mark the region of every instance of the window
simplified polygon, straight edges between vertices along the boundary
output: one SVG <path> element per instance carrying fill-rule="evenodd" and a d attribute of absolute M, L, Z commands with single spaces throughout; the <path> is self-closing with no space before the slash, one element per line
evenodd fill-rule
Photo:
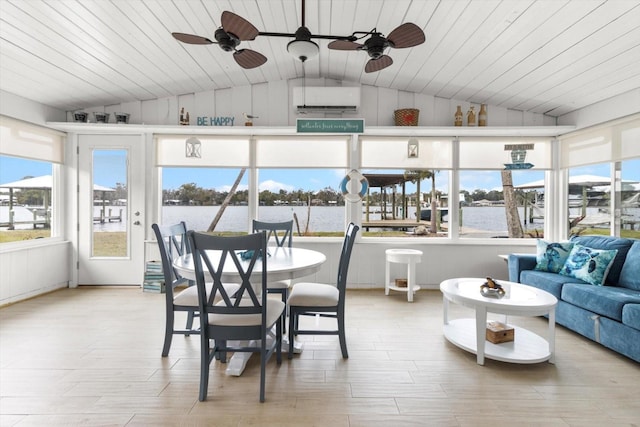
<path fill-rule="evenodd" d="M 568 193 L 569 235 L 582 234 L 602 234 L 609 235 L 611 226 L 611 178 L 610 171 L 611 165 L 608 162 L 581 167 L 569 169 Z"/>
<path fill-rule="evenodd" d="M 451 205 L 449 198 L 449 171 L 453 166 L 453 143 L 451 138 L 411 137 L 384 137 L 362 136 L 361 141 L 361 164 L 362 172 L 369 182 L 369 192 L 363 203 L 363 236 L 399 237 L 418 236 L 445 236 L 448 228 L 448 210 Z M 437 214 L 432 230 L 430 220 L 432 200 Z"/>
<path fill-rule="evenodd" d="M 59 193 L 57 184 L 59 180 L 59 166 L 63 161 L 63 134 L 44 128 L 2 116 L 0 120 L 0 182 L 0 242 L 11 242 L 53 237 L 58 233 L 56 224 L 58 208 L 57 198 Z"/>
<path fill-rule="evenodd" d="M 459 237 L 464 238 L 493 238 L 507 237 L 514 238 L 543 237 L 545 228 L 545 193 L 546 183 L 544 171 L 552 168 L 551 160 L 552 144 L 550 139 L 506 137 L 508 138 L 486 137 L 487 138 L 461 138 L 459 144 L 459 190 L 461 196 L 459 218 Z"/>
<path fill-rule="evenodd" d="M 185 221 L 188 228 L 198 231 L 207 231 L 210 226 L 214 225 L 213 231 L 224 233 L 246 232 L 249 215 L 248 206 L 248 174 L 246 169 L 228 168 L 184 168 L 164 167 L 162 171 L 162 201 L 161 222 L 169 224 Z M 241 178 L 234 192 L 230 196 L 230 192 L 237 179 Z"/>
<path fill-rule="evenodd" d="M 620 236 L 627 237 L 640 238 L 640 158 L 628 160 L 621 162 L 621 179 L 619 205 L 621 210 L 619 229 Z"/>
<path fill-rule="evenodd" d="M 329 236 L 344 234 L 346 207 L 339 186 L 342 179 L 347 171 L 349 156 L 348 143 L 350 139 L 342 134 L 331 136 L 256 137 L 256 155 L 258 198 L 257 218 L 264 221 L 281 221 L 294 220 L 294 234 L 310 236 Z"/>
<path fill-rule="evenodd" d="M 569 171 L 568 191 L 569 223 L 569 234 L 590 234 L 619 235 L 627 237 L 640 237 L 640 228 L 637 223 L 640 219 L 636 195 L 639 189 L 640 177 L 640 115 L 636 114 L 613 122 L 580 131 L 560 139 L 561 157 L 560 167 Z"/>
<path fill-rule="evenodd" d="M 301 235 L 328 235 L 343 234 L 345 225 L 345 209 L 341 195 L 337 190 L 348 165 L 348 136 L 260 136 L 253 139 L 246 137 L 198 136 L 197 141 L 197 156 L 189 156 L 195 150 L 186 148 L 188 138 L 193 148 L 193 137 L 168 135 L 157 137 L 157 165 L 162 167 L 162 221 L 168 223 L 185 220 L 189 228 L 206 231 L 215 222 L 214 231 L 225 233 L 247 233 L 252 218 L 275 221 L 294 219 Z"/>
<path fill-rule="evenodd" d="M 460 209 L 459 214 L 460 222 L 459 235 L 463 238 L 497 238 L 510 237 L 515 238 L 542 237 L 544 233 L 545 192 L 544 171 L 522 171 L 518 170 L 506 171 L 506 176 L 500 171 L 469 170 L 459 172 L 460 192 Z M 512 201 L 514 210 L 512 214 L 516 221 L 516 232 L 509 232 L 507 210 L 509 206 L 505 192 L 513 189 Z"/>
<path fill-rule="evenodd" d="M 344 169 L 326 169 L 260 169 L 258 183 L 259 198 L 258 219 L 265 221 L 279 222 L 283 221 L 294 220 L 294 235 L 321 236 L 342 235 L 345 228 L 345 202 L 339 189 L 339 184 L 345 173 Z"/>

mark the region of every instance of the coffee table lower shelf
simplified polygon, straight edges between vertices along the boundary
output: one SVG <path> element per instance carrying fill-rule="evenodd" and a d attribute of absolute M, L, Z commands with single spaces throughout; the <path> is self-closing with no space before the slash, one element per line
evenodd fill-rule
<path fill-rule="evenodd" d="M 515 337 L 514 341 L 498 344 L 494 344 L 485 340 L 485 346 L 484 353 L 485 357 L 495 360 L 506 362 L 526 364 L 539 363 L 550 359 L 551 355 L 548 341 L 542 337 L 526 329 L 512 325 L 509 325 L 515 328 Z M 467 318 L 459 319 L 451 320 L 443 326 L 444 335 L 449 342 L 461 348 L 477 355 L 476 324 L 475 319 Z"/>

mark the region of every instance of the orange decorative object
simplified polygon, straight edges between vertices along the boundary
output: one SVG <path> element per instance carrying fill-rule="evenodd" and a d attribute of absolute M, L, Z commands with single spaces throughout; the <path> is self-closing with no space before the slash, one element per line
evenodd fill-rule
<path fill-rule="evenodd" d="M 419 109 L 400 109 L 394 111 L 395 123 L 396 126 L 417 126 L 419 121 Z"/>

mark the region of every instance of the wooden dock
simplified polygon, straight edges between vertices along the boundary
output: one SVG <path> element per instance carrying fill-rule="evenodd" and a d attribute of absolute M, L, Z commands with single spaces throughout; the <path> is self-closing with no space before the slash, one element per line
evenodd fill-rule
<path fill-rule="evenodd" d="M 39 209 L 30 209 L 22 207 L 17 207 L 14 209 L 10 209 L 8 221 L 4 221 L 0 222 L 0 228 L 6 228 L 9 230 L 14 230 L 16 225 L 32 225 L 33 229 L 36 229 L 39 225 L 43 228 L 50 228 L 51 219 L 50 214 L 47 210 Z"/>
<path fill-rule="evenodd" d="M 407 231 L 416 227 L 417 226 L 422 225 L 426 227 L 430 227 L 430 222 L 421 220 L 422 221 L 417 221 L 414 219 L 389 219 L 385 220 L 378 220 L 362 221 L 362 228 L 367 231 L 371 228 L 386 228 L 398 230 L 402 230 Z"/>
<path fill-rule="evenodd" d="M 112 210 L 110 207 L 108 210 L 108 214 L 106 214 L 104 209 L 100 211 L 100 216 L 94 217 L 92 221 L 102 223 L 109 222 L 121 222 L 122 220 L 122 209 L 119 209 L 119 214 L 117 215 L 112 215 Z"/>
<path fill-rule="evenodd" d="M 50 221 L 46 219 L 37 219 L 39 220 L 25 221 L 18 221 L 0 222 L 0 228 L 6 228 L 10 230 L 14 230 L 16 225 L 32 225 L 35 230 L 38 226 L 42 226 L 44 228 L 50 228 Z"/>

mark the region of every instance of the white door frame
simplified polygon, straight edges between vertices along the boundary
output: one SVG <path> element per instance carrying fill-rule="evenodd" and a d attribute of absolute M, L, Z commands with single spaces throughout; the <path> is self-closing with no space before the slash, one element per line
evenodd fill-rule
<path fill-rule="evenodd" d="M 77 200 L 76 247 L 77 249 L 75 283 L 83 285 L 141 285 L 144 272 L 144 244 L 146 225 L 145 205 L 146 201 L 145 181 L 147 177 L 146 172 L 145 152 L 146 140 L 145 135 L 77 135 L 78 156 L 77 171 Z M 90 239 L 93 228 L 92 196 L 93 190 L 90 186 L 92 174 L 92 153 L 94 149 L 122 149 L 127 151 L 127 184 L 129 193 L 127 206 L 122 207 L 126 212 L 126 225 L 128 232 L 128 253 L 126 257 L 111 258 L 107 257 L 92 257 Z"/>

